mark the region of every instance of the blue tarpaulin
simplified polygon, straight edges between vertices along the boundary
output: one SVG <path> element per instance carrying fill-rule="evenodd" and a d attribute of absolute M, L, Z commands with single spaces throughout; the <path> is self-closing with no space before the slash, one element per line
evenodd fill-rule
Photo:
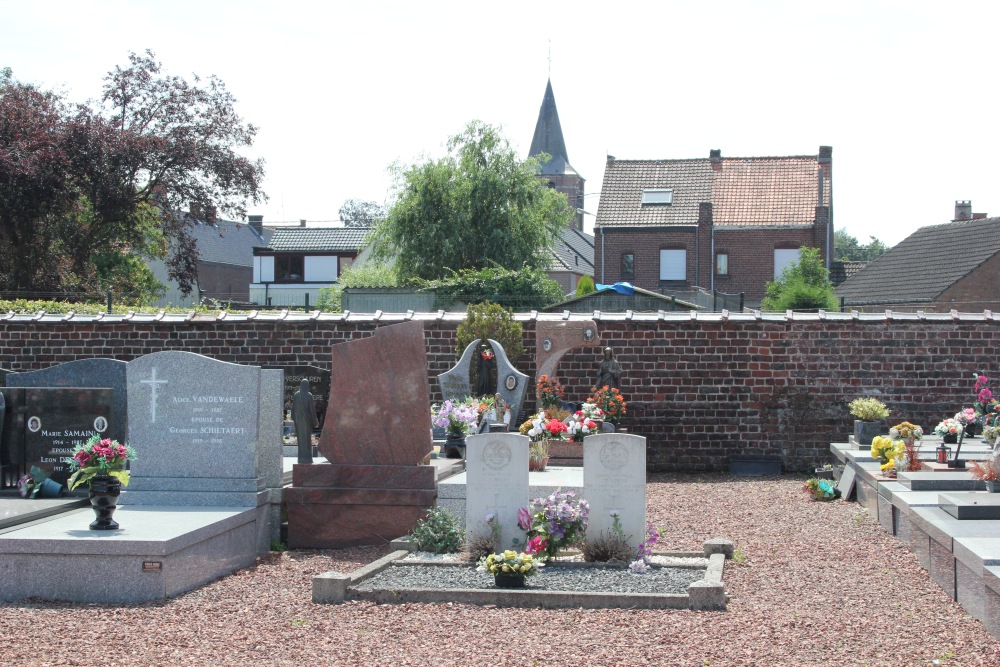
<path fill-rule="evenodd" d="M 617 282 L 612 285 L 596 284 L 596 290 L 601 291 L 606 289 L 610 289 L 624 295 L 634 295 L 634 289 L 633 285 L 627 282 Z"/>

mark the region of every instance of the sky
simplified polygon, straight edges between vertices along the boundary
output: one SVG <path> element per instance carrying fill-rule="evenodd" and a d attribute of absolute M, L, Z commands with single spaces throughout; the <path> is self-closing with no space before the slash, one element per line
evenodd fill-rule
<path fill-rule="evenodd" d="M 106 72 L 127 62 L 129 52 L 152 49 L 168 75 L 218 75 L 237 99 L 237 113 L 260 129 L 254 145 L 243 153 L 265 159 L 267 203 L 251 208 L 268 222 L 307 220 L 310 226 L 331 225 L 348 197 L 391 203 L 393 181 L 388 167 L 443 157 L 447 140 L 475 118 L 500 127 L 520 155 L 527 155 L 547 79 L 551 79 L 571 165 L 587 179 L 584 209 L 596 215 L 607 155 L 628 159 L 700 158 L 719 148 L 726 157 L 816 154 L 821 144 L 833 147 L 834 225 L 866 243 L 871 235 L 892 246 L 920 227 L 951 221 L 956 200 L 971 200 L 974 211 L 1000 216 L 995 34 L 1000 5 L 984 1 L 761 1 L 568 3 L 411 1 L 323 2 L 92 0 L 88 2 L 0 0 L 0 67 L 12 67 L 15 78 L 65 93 L 72 102 L 98 98 Z M 586 229 L 592 231 L 594 215 L 586 215 Z"/>

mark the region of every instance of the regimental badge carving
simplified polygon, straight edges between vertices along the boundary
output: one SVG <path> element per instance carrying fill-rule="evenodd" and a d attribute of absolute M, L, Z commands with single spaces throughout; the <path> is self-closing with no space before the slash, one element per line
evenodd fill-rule
<path fill-rule="evenodd" d="M 608 470 L 618 470 L 626 466 L 629 460 L 629 451 L 621 442 L 614 441 L 606 443 L 602 448 L 599 455 L 602 463 Z"/>
<path fill-rule="evenodd" d="M 501 470 L 505 468 L 510 464 L 512 457 L 512 453 L 508 444 L 500 441 L 494 441 L 487 444 L 483 452 L 483 461 L 487 468 L 494 470 Z"/>

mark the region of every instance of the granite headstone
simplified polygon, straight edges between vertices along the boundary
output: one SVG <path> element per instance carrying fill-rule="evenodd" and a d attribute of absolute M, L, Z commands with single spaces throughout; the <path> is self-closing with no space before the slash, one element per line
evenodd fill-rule
<path fill-rule="evenodd" d="M 316 405 L 317 415 L 321 428 L 327 411 L 330 389 L 330 371 L 316 366 L 306 365 L 294 365 L 290 366 L 262 366 L 263 370 L 282 370 L 284 374 L 284 382 L 283 413 L 291 409 L 294 396 L 300 389 L 301 380 L 306 379 L 309 383 L 309 391 L 313 394 Z"/>
<path fill-rule="evenodd" d="M 111 389 L 24 388 L 24 458 L 26 471 L 34 464 L 48 473 L 51 478 L 61 484 L 65 484 L 71 472 L 67 460 L 73 453 L 76 446 L 85 442 L 94 435 L 109 437 L 110 424 L 113 416 L 111 407 L 112 395 Z"/>
<path fill-rule="evenodd" d="M 501 344 L 497 340 L 487 339 L 494 353 L 497 371 L 497 390 L 489 394 L 498 393 L 503 398 L 511 413 L 511 423 L 515 423 L 521 411 L 526 394 L 528 376 L 514 368 Z M 478 339 L 468 345 L 456 365 L 445 373 L 438 375 L 439 386 L 444 400 L 461 400 L 471 395 L 470 375 L 472 359 L 480 342 Z"/>
<path fill-rule="evenodd" d="M 545 375 L 553 377 L 559 362 L 564 355 L 572 349 L 598 345 L 600 341 L 597 332 L 597 324 L 592 320 L 566 321 L 559 321 L 539 320 L 536 326 L 536 378 Z"/>
<path fill-rule="evenodd" d="M 487 518 L 492 516 L 500 528 L 499 548 L 503 550 L 512 547 L 514 538 L 519 540 L 520 549 L 525 544 L 523 531 L 517 526 L 517 509 L 527 506 L 529 490 L 528 463 L 530 440 L 527 436 L 513 433 L 489 433 L 467 437 L 466 466 L 466 488 L 470 490 L 466 500 L 466 533 L 468 538 L 488 530 Z"/>
<path fill-rule="evenodd" d="M 129 433 L 139 459 L 132 465 L 132 480 L 121 504 L 256 506 L 258 489 L 257 458 L 261 371 L 259 367 L 237 365 L 182 351 L 165 351 L 144 356 L 128 363 L 126 376 L 129 411 Z"/>
<path fill-rule="evenodd" d="M 6 381 L 7 387 L 54 387 L 77 388 L 111 388 L 112 403 L 111 401 L 112 421 L 107 432 L 107 436 L 125 443 L 130 441 L 128 426 L 126 403 L 126 362 L 108 358 L 95 358 L 68 362 L 40 370 L 14 373 L 8 375 Z"/>
<path fill-rule="evenodd" d="M 614 521 L 613 513 L 617 514 L 624 534 L 632 544 L 637 546 L 645 540 L 646 530 L 646 438 L 639 436 L 615 433 L 589 436 L 583 439 L 584 459 L 584 481 L 583 496 L 590 504 L 589 523 L 587 529 L 588 536 L 596 537 L 603 533 L 610 534 Z"/>

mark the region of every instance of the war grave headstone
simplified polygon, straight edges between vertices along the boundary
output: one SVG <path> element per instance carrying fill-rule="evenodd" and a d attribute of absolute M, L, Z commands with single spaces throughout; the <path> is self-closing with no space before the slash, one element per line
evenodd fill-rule
<path fill-rule="evenodd" d="M 288 546 L 295 548 L 337 548 L 357 545 L 386 543 L 408 532 L 436 498 L 436 472 L 433 466 L 420 464 L 432 449 L 429 391 L 425 362 L 426 356 L 422 322 L 416 321 L 379 328 L 369 337 L 332 345 L 331 386 L 338 387 L 337 402 L 328 407 L 318 450 L 328 463 L 296 464 L 293 468 L 293 486 L 285 490 L 288 518 Z"/>
<path fill-rule="evenodd" d="M 622 531 L 636 547 L 646 539 L 646 438 L 634 435 L 613 433 L 585 437 L 583 442 L 584 456 L 583 475 L 584 479 L 583 496 L 590 504 L 588 535 L 611 534 L 614 522 L 614 514 L 618 515 Z"/>
<path fill-rule="evenodd" d="M 528 460 L 530 440 L 527 436 L 511 433 L 489 433 L 467 437 L 466 488 L 474 491 L 467 493 L 465 521 L 467 539 L 490 529 L 486 518 L 492 516 L 500 530 L 499 546 L 509 549 L 515 537 L 521 538 L 523 549 L 523 533 L 519 532 L 517 522 L 518 509 L 527 505 L 529 492 Z"/>
<path fill-rule="evenodd" d="M 266 430 L 270 438 L 280 431 L 280 379 L 263 375 L 258 367 L 240 366 L 181 351 L 153 353 L 128 363 L 126 377 L 130 441 L 139 458 L 132 464 L 130 484 L 123 491 L 115 517 L 121 530 L 93 531 L 86 529 L 94 514 L 89 508 L 0 535 L 0 571 L 18 571 L 22 577 L 0 577 L 0 599 L 11 600 L 31 596 L 86 602 L 117 602 L 162 599 L 190 589 L 253 563 L 258 555 L 265 553 L 271 532 L 268 528 L 268 493 L 258 471 L 259 460 L 278 449 L 271 443 L 261 443 L 259 433 Z M 79 577 L 77 572 L 98 567 L 117 573 L 113 578 Z M 273 388 L 270 402 L 260 396 L 261 386 Z M 261 404 L 268 405 L 270 426 L 261 415 Z"/>

